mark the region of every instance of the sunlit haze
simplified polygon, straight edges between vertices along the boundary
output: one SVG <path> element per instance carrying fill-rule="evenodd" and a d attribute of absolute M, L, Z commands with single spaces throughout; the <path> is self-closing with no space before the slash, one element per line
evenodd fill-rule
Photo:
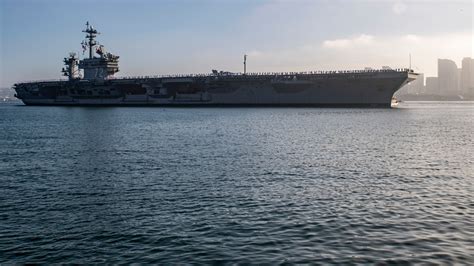
<path fill-rule="evenodd" d="M 120 56 L 121 69 L 117 76 L 186 73 L 207 73 L 214 69 L 236 72 L 242 72 L 242 55 L 248 54 L 248 71 L 289 71 L 379 68 L 383 66 L 398 67 L 408 67 L 411 53 L 413 69 L 428 76 L 437 75 L 437 58 L 448 58 L 454 60 L 460 68 L 462 57 L 473 57 L 473 5 L 471 1 L 256 1 L 235 0 L 228 1 L 58 1 L 0 0 L 1 58 L 1 87 L 8 87 L 19 81 L 60 78 L 62 59 L 72 50 L 82 55 L 80 43 L 84 38 L 83 29 L 88 20 L 102 33 L 97 40 L 112 52 Z"/>

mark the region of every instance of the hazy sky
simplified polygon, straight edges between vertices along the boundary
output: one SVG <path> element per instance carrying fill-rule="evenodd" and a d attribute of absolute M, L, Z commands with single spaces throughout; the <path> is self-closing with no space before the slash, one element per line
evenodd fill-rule
<path fill-rule="evenodd" d="M 473 4 L 471 0 L 460 1 L 452 0 L 447 1 L 409 0 L 401 1 L 365 0 L 260 1 L 250 0 L 169 0 L 165 1 L 127 0 L 112 1 L 68 0 L 0 0 L 0 86 L 5 87 L 19 81 L 59 78 L 63 58 L 71 51 L 79 52 L 84 35 L 81 31 L 87 19 L 102 33 L 97 40 L 110 51 L 120 56 L 120 76 L 183 73 L 206 73 L 214 69 L 242 72 L 242 55 L 248 53 L 248 71 L 288 71 L 378 68 L 386 65 L 394 67 L 408 67 L 408 54 L 412 53 L 412 67 L 428 76 L 436 75 L 436 58 L 451 58 L 460 66 L 461 59 L 473 55 Z"/>

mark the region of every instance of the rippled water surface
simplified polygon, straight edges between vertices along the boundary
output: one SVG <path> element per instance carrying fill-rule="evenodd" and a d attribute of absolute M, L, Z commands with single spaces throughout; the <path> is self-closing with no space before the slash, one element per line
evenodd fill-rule
<path fill-rule="evenodd" d="M 425 262 L 474 264 L 474 103 L 406 103 L 395 109 L 201 108 L 104 108 L 30 107 L 0 104 L 0 262 L 79 263 L 123 262 L 164 263 L 316 263 Z"/>

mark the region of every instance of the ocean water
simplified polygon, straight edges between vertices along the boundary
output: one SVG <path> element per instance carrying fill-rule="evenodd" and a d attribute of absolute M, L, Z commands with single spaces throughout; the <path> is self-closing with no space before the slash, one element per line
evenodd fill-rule
<path fill-rule="evenodd" d="M 0 106 L 0 263 L 208 263 L 292 264 L 297 263 L 405 263 L 474 264 L 474 103 L 403 103 L 396 109 L 232 108 L 108 108 Z"/>

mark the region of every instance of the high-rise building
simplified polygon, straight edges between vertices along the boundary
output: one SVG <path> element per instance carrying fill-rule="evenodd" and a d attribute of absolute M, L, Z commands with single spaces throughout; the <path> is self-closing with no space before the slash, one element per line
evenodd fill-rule
<path fill-rule="evenodd" d="M 438 92 L 435 94 L 444 96 L 451 95 L 458 95 L 459 91 L 458 87 L 459 87 L 458 77 L 459 73 L 456 63 L 454 61 L 447 59 L 438 59 Z"/>
<path fill-rule="evenodd" d="M 433 95 L 437 95 L 439 91 L 438 86 L 438 78 L 436 77 L 427 77 L 426 79 L 425 94 Z"/>
<path fill-rule="evenodd" d="M 409 82 L 410 89 L 410 91 L 409 89 L 410 94 L 420 94 L 423 92 L 424 88 L 424 74 L 422 73 L 421 72 L 414 82 L 413 80 L 410 84 Z"/>
<path fill-rule="evenodd" d="M 421 72 L 415 80 L 407 84 L 401 88 L 397 95 L 402 96 L 400 95 L 405 95 L 410 94 L 415 95 L 422 94 L 424 90 L 424 74 L 422 73 Z"/>
<path fill-rule="evenodd" d="M 461 94 L 467 96 L 474 96 L 474 59 L 472 58 L 463 58 L 462 63 L 461 75 L 460 80 Z"/>
<path fill-rule="evenodd" d="M 458 68 L 457 71 L 457 89 L 458 95 L 462 95 L 461 82 L 462 68 Z"/>

